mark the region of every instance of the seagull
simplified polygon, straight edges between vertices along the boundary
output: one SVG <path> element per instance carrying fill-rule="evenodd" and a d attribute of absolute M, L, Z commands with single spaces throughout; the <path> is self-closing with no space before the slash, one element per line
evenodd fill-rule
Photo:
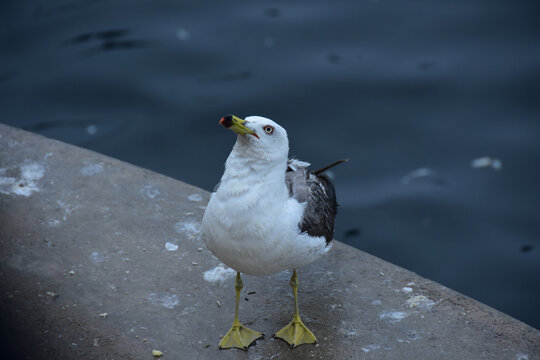
<path fill-rule="evenodd" d="M 220 182 L 211 196 L 202 219 L 202 238 L 209 250 L 222 262 L 237 272 L 235 284 L 236 302 L 233 325 L 219 343 L 219 348 L 237 348 L 245 350 L 264 335 L 241 324 L 239 320 L 239 297 L 243 287 L 241 273 L 252 275 L 265 275 L 292 269 L 290 283 L 294 297 L 294 313 L 292 321 L 273 336 L 285 340 L 293 348 L 305 343 L 316 343 L 316 337 L 300 319 L 297 294 L 298 278 L 296 269 L 312 262 L 329 251 L 334 231 L 334 220 L 337 210 L 337 205 L 334 187 L 329 178 L 322 172 L 347 160 L 341 160 L 316 171 L 307 170 L 310 164 L 296 159 L 288 159 L 289 146 L 286 130 L 274 121 L 260 116 L 252 116 L 242 119 L 233 115 L 225 115 L 218 123 L 237 134 L 237 140 L 225 164 L 225 170 Z"/>

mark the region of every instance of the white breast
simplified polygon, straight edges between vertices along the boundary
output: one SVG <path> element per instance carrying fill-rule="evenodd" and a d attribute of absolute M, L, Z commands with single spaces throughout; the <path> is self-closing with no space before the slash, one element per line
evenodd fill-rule
<path fill-rule="evenodd" d="M 239 272 L 254 275 L 263 275 L 300 267 L 314 261 L 329 250 L 324 237 L 314 237 L 300 233 L 298 225 L 303 213 L 304 205 L 289 197 L 288 191 L 283 180 L 269 176 L 262 179 L 254 174 L 239 178 L 224 176 L 217 192 L 212 194 L 204 214 L 202 224 L 203 239 L 208 247 L 223 263 Z"/>

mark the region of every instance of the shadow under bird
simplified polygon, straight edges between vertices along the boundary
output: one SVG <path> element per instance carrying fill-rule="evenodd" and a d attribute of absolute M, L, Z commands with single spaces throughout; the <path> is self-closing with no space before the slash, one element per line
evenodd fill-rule
<path fill-rule="evenodd" d="M 337 210 L 337 205 L 334 187 L 329 178 L 322 172 L 347 160 L 340 160 L 319 170 L 309 171 L 309 163 L 288 158 L 289 146 L 286 130 L 272 120 L 257 116 L 252 116 L 242 119 L 233 115 L 225 115 L 219 123 L 237 134 L 237 140 L 226 162 L 224 173 L 206 208 L 202 222 L 203 240 L 211 252 L 225 264 L 237 271 L 235 286 L 236 294 L 235 316 L 232 327 L 218 344 L 220 348 L 239 348 L 245 350 L 256 340 L 262 338 L 263 334 L 246 327 L 239 322 L 239 304 L 240 292 L 243 287 L 241 273 L 252 275 L 266 275 L 289 269 L 293 270 L 290 282 L 294 297 L 294 313 L 292 321 L 273 336 L 290 344 L 292 348 L 305 343 L 316 343 L 316 337 L 300 319 L 297 294 L 298 280 L 296 269 L 312 262 L 329 251 L 334 231 L 334 220 Z"/>

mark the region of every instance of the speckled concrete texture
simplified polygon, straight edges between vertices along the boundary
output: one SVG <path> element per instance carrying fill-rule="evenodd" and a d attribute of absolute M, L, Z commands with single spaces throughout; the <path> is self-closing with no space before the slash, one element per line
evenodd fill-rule
<path fill-rule="evenodd" d="M 0 265 L 2 340 L 4 358 L 37 359 L 153 359 L 152 350 L 161 350 L 165 359 L 510 359 L 540 359 L 540 331 L 449 289 L 382 260 L 337 242 L 328 255 L 299 271 L 299 300 L 304 321 L 318 337 L 318 345 L 304 345 L 292 350 L 283 342 L 270 336 L 289 322 L 294 308 L 288 272 L 262 277 L 245 276 L 240 308 L 240 319 L 246 325 L 267 335 L 246 352 L 234 349 L 217 350 L 218 341 L 231 325 L 234 307 L 234 272 L 220 265 L 200 241 L 199 224 L 209 193 L 193 186 L 95 153 L 0 124 Z"/>

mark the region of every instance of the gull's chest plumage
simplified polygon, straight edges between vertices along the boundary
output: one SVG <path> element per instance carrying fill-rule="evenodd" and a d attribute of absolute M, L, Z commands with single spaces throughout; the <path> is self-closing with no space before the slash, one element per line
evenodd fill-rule
<path fill-rule="evenodd" d="M 300 232 L 298 224 L 302 217 L 304 205 L 289 197 L 285 185 L 278 187 L 272 179 L 257 182 L 249 178 L 241 179 L 224 177 L 218 191 L 212 194 L 203 218 L 203 238 L 209 248 L 221 261 L 239 272 L 256 275 L 268 274 L 304 265 L 314 260 L 328 250 L 324 239 L 311 237 Z"/>

